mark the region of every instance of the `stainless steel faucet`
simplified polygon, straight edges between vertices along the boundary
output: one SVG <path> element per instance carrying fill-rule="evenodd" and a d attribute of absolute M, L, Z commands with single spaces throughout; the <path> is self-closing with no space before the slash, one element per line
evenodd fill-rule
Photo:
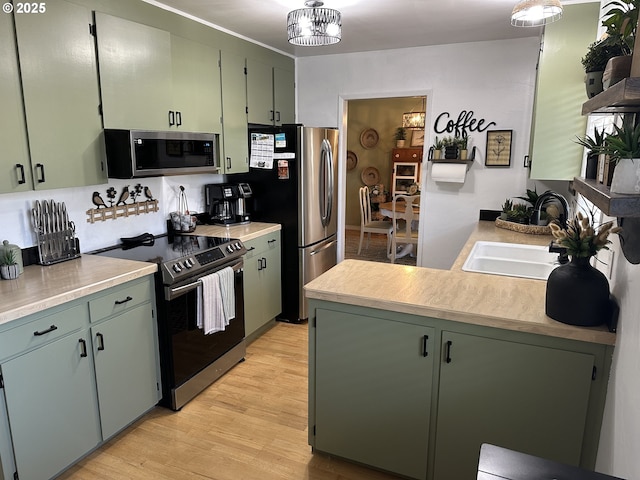
<path fill-rule="evenodd" d="M 568 202 L 564 196 L 555 192 L 549 190 L 539 195 L 539 196 L 534 206 L 534 209 L 531 220 L 532 224 L 540 224 L 541 209 L 545 202 L 550 198 L 557 199 L 561 203 L 563 210 L 558 220 L 563 228 L 566 228 L 566 223 L 570 216 L 570 208 Z"/>

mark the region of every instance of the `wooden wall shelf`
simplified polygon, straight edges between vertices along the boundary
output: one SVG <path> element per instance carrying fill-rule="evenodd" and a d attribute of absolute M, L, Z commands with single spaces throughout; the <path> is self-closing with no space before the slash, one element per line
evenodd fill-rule
<path fill-rule="evenodd" d="M 596 206 L 606 215 L 614 217 L 640 217 L 640 195 L 616 194 L 610 192 L 610 188 L 604 185 L 599 183 L 595 180 L 576 177 L 573 181 L 573 186 L 576 191 L 581 194 Z"/>
<path fill-rule="evenodd" d="M 599 114 L 628 113 L 636 113 L 640 108 L 640 77 L 631 77 L 622 80 L 584 103 L 582 109 L 582 115 Z"/>

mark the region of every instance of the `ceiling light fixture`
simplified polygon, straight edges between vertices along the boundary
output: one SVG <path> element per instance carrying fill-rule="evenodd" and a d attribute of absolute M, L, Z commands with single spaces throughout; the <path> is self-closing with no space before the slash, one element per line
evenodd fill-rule
<path fill-rule="evenodd" d="M 559 20 L 562 16 L 563 12 L 563 8 L 560 0 L 523 0 L 515 6 L 512 12 L 511 19 L 511 25 L 519 27 L 533 27 L 542 26 Z"/>
<path fill-rule="evenodd" d="M 301 46 L 323 46 L 338 43 L 341 39 L 341 13 L 336 10 L 328 8 L 321 8 L 324 2 L 313 0 L 307 0 L 305 3 L 306 8 L 290 11 L 287 17 L 287 26 L 288 40 L 291 44 Z"/>
<path fill-rule="evenodd" d="M 425 111 L 422 112 L 411 112 L 403 114 L 402 125 L 404 128 L 411 129 L 425 129 Z"/>

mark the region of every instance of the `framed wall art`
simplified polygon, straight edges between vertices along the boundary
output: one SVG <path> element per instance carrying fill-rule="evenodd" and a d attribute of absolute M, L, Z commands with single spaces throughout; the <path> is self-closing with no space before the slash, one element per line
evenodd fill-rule
<path fill-rule="evenodd" d="M 485 166 L 500 167 L 510 167 L 512 135 L 513 130 L 493 130 L 491 131 L 487 131 L 487 140 L 485 162 Z"/>
<path fill-rule="evenodd" d="M 413 130 L 412 136 L 411 139 L 411 143 L 410 143 L 412 147 L 421 146 L 425 145 L 424 144 L 425 131 L 423 130 Z"/>

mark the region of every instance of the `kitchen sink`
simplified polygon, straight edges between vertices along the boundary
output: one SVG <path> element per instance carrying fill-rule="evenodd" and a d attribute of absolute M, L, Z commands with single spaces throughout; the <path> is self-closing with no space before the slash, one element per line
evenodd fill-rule
<path fill-rule="evenodd" d="M 549 252 L 547 246 L 478 241 L 474 245 L 462 268 L 464 271 L 546 280 L 553 269 L 559 265 L 557 261 L 557 254 Z"/>

